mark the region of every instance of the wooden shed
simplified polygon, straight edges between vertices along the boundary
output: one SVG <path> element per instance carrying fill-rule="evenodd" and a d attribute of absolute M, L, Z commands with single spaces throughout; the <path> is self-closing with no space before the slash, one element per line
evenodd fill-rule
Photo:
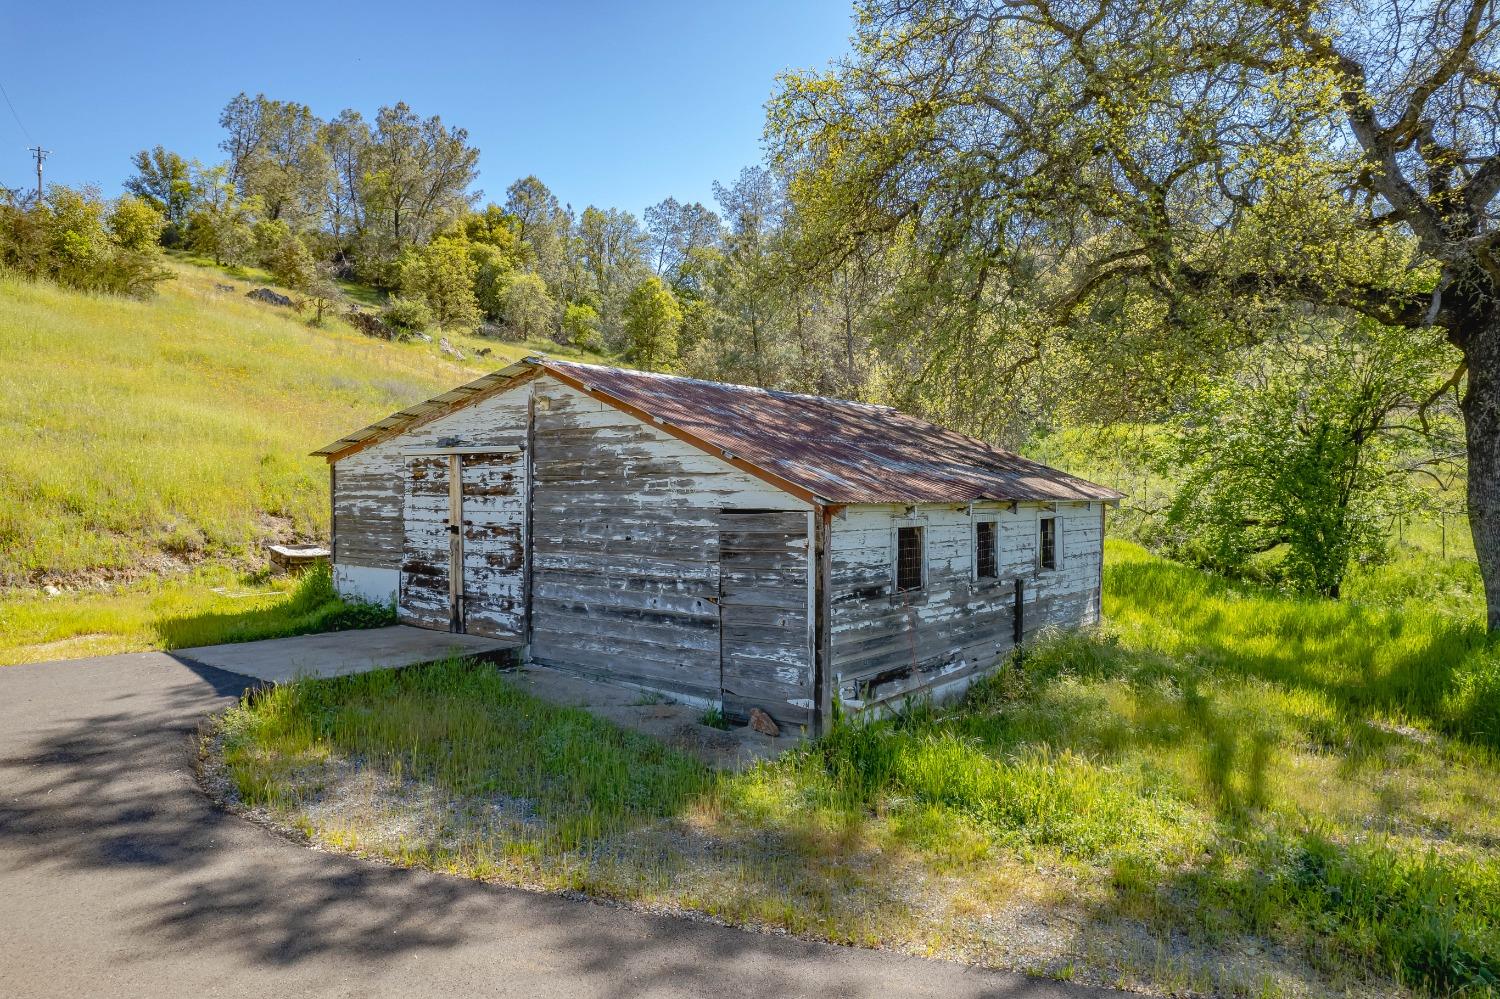
<path fill-rule="evenodd" d="M 1121 494 L 886 407 L 571 362 L 531 357 L 348 435 L 316 452 L 332 464 L 332 569 L 344 595 L 396 604 L 400 620 L 423 627 L 515 639 L 532 664 L 654 690 L 740 718 L 759 706 L 780 724 L 819 729 L 836 696 L 848 708 L 869 708 L 918 694 L 947 695 L 962 689 L 1037 628 L 1092 623 L 1099 615 L 1105 511 Z"/>

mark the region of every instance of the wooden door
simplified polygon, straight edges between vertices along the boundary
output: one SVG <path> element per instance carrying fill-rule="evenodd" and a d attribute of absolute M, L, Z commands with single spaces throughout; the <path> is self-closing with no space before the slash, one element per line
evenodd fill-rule
<path fill-rule="evenodd" d="M 453 454 L 429 454 L 409 456 L 406 465 L 403 520 L 404 540 L 398 594 L 398 619 L 402 622 L 426 628 L 454 631 L 463 630 L 458 606 L 456 579 L 452 570 L 460 552 L 460 539 L 454 527 Z"/>
<path fill-rule="evenodd" d="M 525 600 L 524 595 L 526 508 L 525 463 L 522 451 L 459 455 L 461 520 L 461 598 L 464 631 L 495 638 L 523 638 L 525 628 Z"/>
<path fill-rule="evenodd" d="M 725 717 L 746 720 L 752 707 L 760 707 L 781 725 L 799 726 L 812 724 L 814 703 L 811 635 L 808 518 L 807 512 L 742 512 L 724 510 L 720 515 L 719 555 L 720 561 L 721 666 L 720 683 Z"/>

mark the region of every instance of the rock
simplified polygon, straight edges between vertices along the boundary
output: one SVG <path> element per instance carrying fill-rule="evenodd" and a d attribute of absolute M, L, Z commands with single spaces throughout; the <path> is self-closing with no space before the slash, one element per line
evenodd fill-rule
<path fill-rule="evenodd" d="M 45 593 L 49 596 L 59 596 L 63 591 L 58 587 L 49 583 L 44 588 Z"/>
<path fill-rule="evenodd" d="M 268 288 L 259 288 L 248 292 L 246 297 L 269 304 L 285 307 L 293 307 L 293 302 L 290 297 L 277 293 Z"/>
<path fill-rule="evenodd" d="M 446 337 L 439 339 L 439 346 L 441 351 L 450 355 L 459 360 L 464 360 L 466 356 L 459 348 L 452 346 Z"/>
<path fill-rule="evenodd" d="M 216 283 L 214 286 L 216 291 L 228 293 L 233 293 L 236 289 L 235 285 L 230 284 Z"/>
<path fill-rule="evenodd" d="M 753 730 L 771 737 L 777 737 L 779 733 L 779 728 L 772 718 L 760 708 L 751 708 L 749 715 L 749 727 Z"/>
<path fill-rule="evenodd" d="M 350 324 L 367 336 L 388 340 L 397 339 L 397 331 L 376 316 L 351 308 L 346 314 L 346 318 Z"/>
<path fill-rule="evenodd" d="M 481 347 L 476 350 L 475 353 L 477 357 L 488 357 L 493 353 L 492 348 L 488 347 Z"/>
<path fill-rule="evenodd" d="M 430 335 L 420 332 L 414 332 L 410 334 L 412 338 L 423 342 L 430 343 L 432 342 L 432 338 Z"/>

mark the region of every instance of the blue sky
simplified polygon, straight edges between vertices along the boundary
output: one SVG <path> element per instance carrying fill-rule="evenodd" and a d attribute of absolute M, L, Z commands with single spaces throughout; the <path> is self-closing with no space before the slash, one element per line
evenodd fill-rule
<path fill-rule="evenodd" d="M 35 182 L 27 146 L 39 142 L 51 151 L 46 180 L 73 185 L 93 183 L 112 196 L 129 173 L 131 152 L 158 143 L 205 162 L 219 159 L 217 115 L 226 101 L 240 90 L 308 103 L 323 118 L 351 106 L 371 117 L 379 105 L 404 99 L 420 114 L 465 127 L 481 152 L 481 184 L 487 200 L 500 200 L 513 179 L 533 172 L 577 210 L 590 203 L 636 212 L 668 195 L 710 203 L 712 180 L 727 180 L 760 157 L 764 104 L 781 69 L 823 66 L 846 51 L 851 25 L 849 0 L 730 3 L 566 4 L 316 3 L 155 4 L 5 0 L 0 6 L 0 80 L 21 122 L 0 102 L 0 183 L 15 187 Z"/>

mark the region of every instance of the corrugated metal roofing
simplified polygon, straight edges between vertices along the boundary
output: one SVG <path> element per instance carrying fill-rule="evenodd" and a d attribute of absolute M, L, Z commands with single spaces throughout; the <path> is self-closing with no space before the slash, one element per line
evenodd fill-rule
<path fill-rule="evenodd" d="M 982 500 L 1119 500 L 1121 493 L 887 407 L 639 371 L 548 359 L 530 359 L 391 417 L 314 453 L 331 455 L 414 422 L 538 366 L 567 381 L 578 382 L 597 395 L 638 410 L 713 449 L 726 453 L 831 503 L 968 502 Z"/>

